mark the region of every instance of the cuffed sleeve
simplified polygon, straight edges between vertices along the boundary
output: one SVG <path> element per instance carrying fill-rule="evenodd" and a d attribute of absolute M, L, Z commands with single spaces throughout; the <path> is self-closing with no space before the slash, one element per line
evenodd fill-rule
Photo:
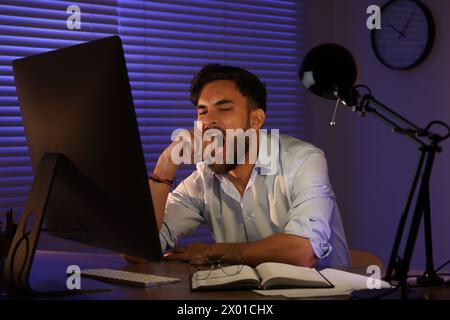
<path fill-rule="evenodd" d="M 331 221 L 335 203 L 335 196 L 330 185 L 326 160 L 322 152 L 319 150 L 308 155 L 300 165 L 293 178 L 293 185 L 291 197 L 292 201 L 291 208 L 288 213 L 288 220 L 284 228 L 284 232 L 309 239 L 316 256 L 321 259 L 327 257 L 333 249 L 330 243 L 331 231 Z"/>

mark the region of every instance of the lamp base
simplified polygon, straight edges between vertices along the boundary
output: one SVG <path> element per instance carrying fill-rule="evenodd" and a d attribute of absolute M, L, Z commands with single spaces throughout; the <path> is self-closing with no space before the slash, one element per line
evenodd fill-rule
<path fill-rule="evenodd" d="M 366 300 L 402 300 L 401 292 L 401 288 L 390 288 L 388 289 L 370 289 L 356 290 L 351 293 L 351 299 Z M 424 299 L 423 295 L 417 292 L 408 289 L 407 298 L 409 300 L 422 300 Z"/>
<path fill-rule="evenodd" d="M 440 277 L 433 271 L 434 272 L 426 272 L 421 276 L 417 278 L 416 283 L 417 286 L 440 286 L 444 284 L 444 279 Z"/>

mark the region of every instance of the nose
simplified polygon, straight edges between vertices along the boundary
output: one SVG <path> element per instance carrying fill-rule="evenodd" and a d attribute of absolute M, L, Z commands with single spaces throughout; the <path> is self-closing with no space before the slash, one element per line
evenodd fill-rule
<path fill-rule="evenodd" d="M 211 109 L 203 116 L 202 120 L 202 124 L 203 130 L 204 131 L 208 129 L 218 127 L 218 120 L 216 114 L 216 112 L 212 109 Z"/>

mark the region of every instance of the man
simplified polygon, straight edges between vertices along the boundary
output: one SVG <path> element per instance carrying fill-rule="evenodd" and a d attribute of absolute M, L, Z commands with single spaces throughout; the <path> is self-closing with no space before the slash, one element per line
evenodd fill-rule
<path fill-rule="evenodd" d="M 326 161 L 322 151 L 308 143 L 280 134 L 276 160 L 276 170 L 269 175 L 263 172 L 264 166 L 258 166 L 246 159 L 243 163 L 227 163 L 198 163 L 196 170 L 170 194 L 170 183 L 179 167 L 173 161 L 173 150 L 179 142 L 172 142 L 159 157 L 150 180 L 151 193 L 162 245 L 164 249 L 171 247 L 172 251 L 166 258 L 192 262 L 201 264 L 225 256 L 229 253 L 240 254 L 243 263 L 254 266 L 267 261 L 279 262 L 308 267 L 319 265 L 348 266 L 350 260 L 341 219 L 328 176 Z M 253 129 L 258 132 L 264 124 L 266 113 L 266 90 L 264 84 L 255 76 L 244 69 L 216 64 L 205 66 L 193 79 L 191 87 L 191 100 L 197 109 L 197 121 L 201 131 L 216 129 L 225 134 L 227 129 Z M 197 243 L 178 249 L 176 242 L 203 222 L 207 224 L 215 240 L 215 244 Z M 137 259 L 128 257 L 129 262 L 144 262 Z M 248 154 L 248 141 L 245 149 Z"/>

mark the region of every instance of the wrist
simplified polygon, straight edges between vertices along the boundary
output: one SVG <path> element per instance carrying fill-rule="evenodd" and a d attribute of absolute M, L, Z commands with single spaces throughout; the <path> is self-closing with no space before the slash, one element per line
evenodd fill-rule
<path fill-rule="evenodd" d="M 178 166 L 173 163 L 170 156 L 170 152 L 168 152 L 164 151 L 159 158 L 157 162 L 153 171 L 153 173 L 162 178 L 168 180 L 173 180 L 175 176 Z"/>
<path fill-rule="evenodd" d="M 214 243 L 216 244 L 211 244 L 208 250 L 208 251 L 214 258 L 218 259 L 224 256 L 232 255 L 235 254 L 243 256 L 244 254 L 245 249 L 248 247 L 248 243 Z"/>

